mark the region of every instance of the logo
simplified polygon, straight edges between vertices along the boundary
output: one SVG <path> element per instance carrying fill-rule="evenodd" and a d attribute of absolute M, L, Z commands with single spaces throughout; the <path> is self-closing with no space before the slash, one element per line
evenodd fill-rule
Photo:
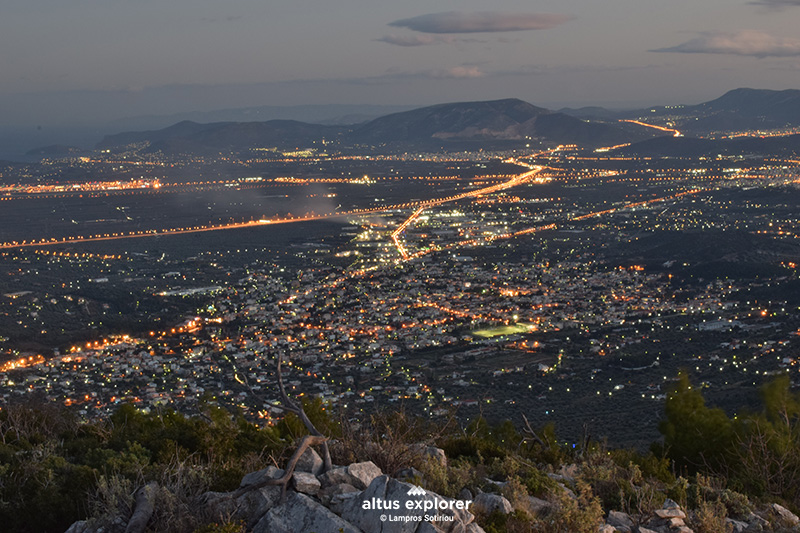
<path fill-rule="evenodd" d="M 425 489 L 416 486 L 412 486 L 407 493 L 407 495 L 412 496 L 423 496 L 427 494 Z"/>

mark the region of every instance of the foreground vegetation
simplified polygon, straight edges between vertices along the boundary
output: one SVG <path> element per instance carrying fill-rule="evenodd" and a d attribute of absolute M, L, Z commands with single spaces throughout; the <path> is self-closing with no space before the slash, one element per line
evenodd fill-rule
<path fill-rule="evenodd" d="M 464 490 L 502 493 L 512 504 L 515 512 L 477 517 L 486 531 L 594 532 L 609 509 L 647 517 L 669 497 L 690 511 L 690 526 L 697 532 L 727 531 L 726 517 L 744 520 L 765 502 L 778 502 L 796 512 L 800 509 L 800 394 L 791 390 L 788 378 L 779 378 L 762 388 L 762 409 L 729 417 L 723 411 L 706 406 L 700 389 L 692 387 L 687 375 L 681 375 L 667 401 L 661 429 L 664 439 L 646 452 L 607 448 L 602 442 L 586 441 L 573 449 L 559 442 L 553 425 L 537 429 L 508 421 L 492 425 L 480 418 L 464 428 L 453 419 L 445 426 L 397 412 L 375 414 L 367 420 L 337 420 L 318 402 L 306 403 L 306 411 L 316 427 L 332 438 L 331 450 L 336 464 L 371 460 L 386 473 L 405 471 L 405 476 L 425 488 L 455 498 Z M 160 503 L 149 527 L 153 532 L 242 531 L 242 526 L 234 521 L 216 527 L 204 513 L 198 498 L 208 490 L 229 491 L 236 488 L 244 474 L 272 464 L 283 465 L 306 428 L 294 415 L 273 426 L 262 428 L 210 404 L 192 416 L 165 410 L 145 413 L 127 404 L 106 420 L 81 424 L 64 409 L 51 403 L 30 402 L 6 405 L 0 411 L 0 521 L 5 531 L 64 532 L 73 521 L 93 516 L 100 523 L 131 513 L 134 490 L 149 481 L 158 482 Z M 420 443 L 438 446 L 446 452 L 447 462 L 418 453 Z M 794 531 L 777 519 L 770 522 L 774 531 Z"/>

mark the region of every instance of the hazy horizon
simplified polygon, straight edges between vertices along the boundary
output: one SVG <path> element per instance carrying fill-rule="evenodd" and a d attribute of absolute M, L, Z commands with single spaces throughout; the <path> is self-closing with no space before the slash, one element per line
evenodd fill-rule
<path fill-rule="evenodd" d="M 518 98 L 543 107 L 601 105 L 614 108 L 701 103 L 740 87 L 777 89 L 800 88 L 800 39 L 795 38 L 798 0 L 643 2 L 639 0 L 613 0 L 600 4 L 583 0 L 542 0 L 533 4 L 519 0 L 502 0 L 489 7 L 475 0 L 460 3 L 456 12 L 450 3 L 413 0 L 399 4 L 376 4 L 362 0 L 348 0 L 334 4 L 310 0 L 272 5 L 253 0 L 140 2 L 88 0 L 70 4 L 51 0 L 8 0 L 0 26 L 0 44 L 7 53 L 0 57 L 0 127 L 94 127 L 131 117 L 259 106 L 350 104 L 421 106 L 445 102 Z"/>

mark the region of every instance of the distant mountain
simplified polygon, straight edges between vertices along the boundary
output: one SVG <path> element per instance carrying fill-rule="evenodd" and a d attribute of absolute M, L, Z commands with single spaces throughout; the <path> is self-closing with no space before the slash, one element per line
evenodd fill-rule
<path fill-rule="evenodd" d="M 576 109 L 565 108 L 560 111 L 577 118 L 595 120 L 640 119 L 654 124 L 663 125 L 667 124 L 689 134 L 703 135 L 710 132 L 739 131 L 800 127 L 800 90 L 769 90 L 740 88 L 729 91 L 717 99 L 695 105 L 660 106 L 637 110 L 623 111 L 614 111 L 599 107 L 588 107 Z"/>
<path fill-rule="evenodd" d="M 554 143 L 576 143 L 592 146 L 612 144 L 644 138 L 647 134 L 622 125 L 586 121 L 538 107 L 517 99 L 441 104 L 389 115 L 374 120 L 354 129 L 352 138 L 359 142 L 373 144 L 394 142 L 416 145 L 436 145 L 445 146 L 451 142 L 478 141 L 517 141 L 536 140 Z"/>
<path fill-rule="evenodd" d="M 258 147 L 275 147 L 280 149 L 308 147 L 323 140 L 337 140 L 342 145 L 400 146 L 424 149 L 453 149 L 480 143 L 481 147 L 504 146 L 518 147 L 531 142 L 539 142 L 596 146 L 622 143 L 648 138 L 652 132 L 625 124 L 588 121 L 544 109 L 516 99 L 442 104 L 387 115 L 356 126 L 325 125 L 283 120 L 272 120 L 264 122 L 223 122 L 203 124 L 190 121 L 183 121 L 163 129 L 137 132 L 128 132 L 107 136 L 96 146 L 101 149 L 114 149 L 140 144 L 139 149 L 169 153 L 209 153 L 220 150 L 245 150 Z"/>
<path fill-rule="evenodd" d="M 614 152 L 621 155 L 631 155 L 657 157 L 692 157 L 724 155 L 733 156 L 759 156 L 800 154 L 800 134 L 775 137 L 741 137 L 729 139 L 704 139 L 688 137 L 661 137 L 640 142 L 619 149 Z"/>
<path fill-rule="evenodd" d="M 714 100 L 696 106 L 697 110 L 702 110 L 708 113 L 732 113 L 742 117 L 772 121 L 778 124 L 791 124 L 796 125 L 800 124 L 800 90 L 793 89 L 779 91 L 742 88 L 733 90 Z"/>
<path fill-rule="evenodd" d="M 26 152 L 26 155 L 30 156 L 51 157 L 60 157 L 77 154 L 78 153 L 85 152 L 85 150 L 74 146 L 56 144 L 32 149 Z"/>
<path fill-rule="evenodd" d="M 322 105 L 274 106 L 260 106 L 204 111 L 186 112 L 167 115 L 155 115 L 131 117 L 114 121 L 109 126 L 117 131 L 152 130 L 163 128 L 176 123 L 188 121 L 199 123 L 234 122 L 260 122 L 272 120 L 292 120 L 310 123 L 336 125 L 349 125 L 363 123 L 387 114 L 411 109 L 415 106 L 326 104 Z"/>
<path fill-rule="evenodd" d="M 96 147 L 100 149 L 113 149 L 138 144 L 147 144 L 146 151 L 151 152 L 159 151 L 170 154 L 185 153 L 206 153 L 222 150 L 235 151 L 256 148 L 269 148 L 290 149 L 307 147 L 324 139 L 333 139 L 349 130 L 343 127 L 321 125 L 285 120 L 274 120 L 263 122 L 247 122 L 243 123 L 227 122 L 200 124 L 189 121 L 184 121 L 164 129 L 152 131 L 122 133 L 105 137 Z"/>
<path fill-rule="evenodd" d="M 704 154 L 791 153 L 796 150 L 795 138 L 757 140 L 753 138 L 734 139 L 729 142 L 704 141 L 690 137 L 706 132 L 763 128 L 780 128 L 800 124 L 800 90 L 779 91 L 736 89 L 714 100 L 694 106 L 670 106 L 627 114 L 653 124 L 668 124 L 684 133 L 685 137 L 672 140 L 652 138 L 658 131 L 618 120 L 619 113 L 596 108 L 586 108 L 572 111 L 590 119 L 554 112 L 517 99 L 440 104 L 386 115 L 357 125 L 327 125 L 285 120 L 272 120 L 261 122 L 225 122 L 203 123 L 183 121 L 163 129 L 107 135 L 97 147 L 107 149 L 142 144 L 139 148 L 152 152 L 207 154 L 219 151 L 236 151 L 263 148 L 291 149 L 312 147 L 323 140 L 336 142 L 341 147 L 360 145 L 421 149 L 515 148 L 534 143 L 557 144 L 576 144 L 588 148 L 636 142 L 630 149 L 655 154 Z"/>

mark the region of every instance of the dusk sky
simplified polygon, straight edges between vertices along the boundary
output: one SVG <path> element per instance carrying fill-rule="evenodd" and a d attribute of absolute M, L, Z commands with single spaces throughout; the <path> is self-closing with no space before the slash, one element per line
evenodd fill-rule
<path fill-rule="evenodd" d="M 53 123 L 262 105 L 355 103 L 421 105 L 444 102 L 515 97 L 546 107 L 599 104 L 617 108 L 651 104 L 700 103 L 738 87 L 778 89 L 800 88 L 800 0 L 669 0 L 566 0 L 466 2 L 406 0 L 402 2 L 296 0 L 283 2 L 256 0 L 4 0 L 0 22 L 0 112 L 5 125 L 47 120 Z"/>

